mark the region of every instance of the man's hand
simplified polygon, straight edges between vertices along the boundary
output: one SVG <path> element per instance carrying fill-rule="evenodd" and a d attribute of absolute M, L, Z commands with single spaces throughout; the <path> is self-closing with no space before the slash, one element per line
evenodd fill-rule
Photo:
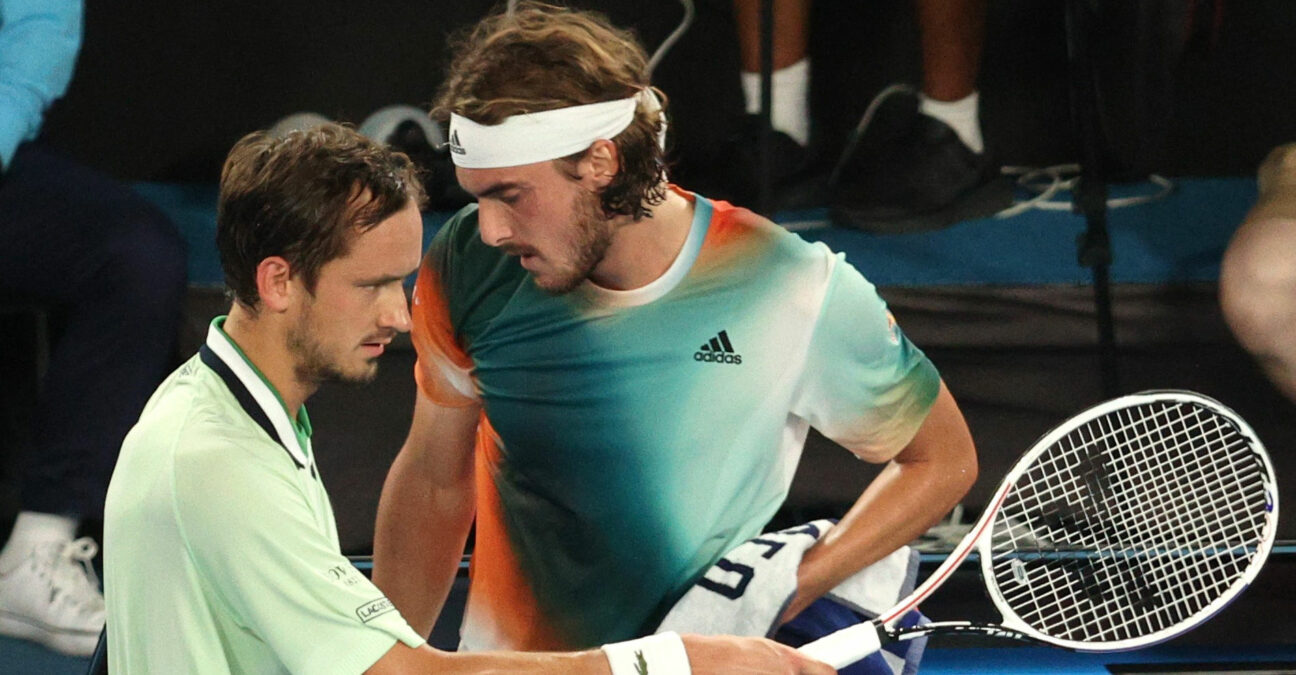
<path fill-rule="evenodd" d="M 763 638 L 744 638 L 725 636 L 683 636 L 693 675 L 738 675 L 753 674 L 802 675 L 834 675 L 836 670 L 821 662 L 814 660 L 792 648 Z"/>

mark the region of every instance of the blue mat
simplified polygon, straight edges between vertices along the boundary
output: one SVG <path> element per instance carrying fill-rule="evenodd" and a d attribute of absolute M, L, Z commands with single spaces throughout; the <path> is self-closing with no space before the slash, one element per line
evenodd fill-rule
<path fill-rule="evenodd" d="M 937 232 L 900 235 L 877 235 L 826 226 L 826 210 L 778 214 L 776 220 L 794 226 L 813 226 L 800 232 L 807 240 L 820 241 L 843 253 L 874 283 L 881 286 L 1082 284 L 1091 282 L 1090 271 L 1077 263 L 1076 240 L 1086 227 L 1083 217 L 1064 211 L 1031 210 L 1010 218 L 967 221 Z M 1212 281 L 1218 276 L 1220 258 L 1232 233 L 1256 197 L 1255 180 L 1247 178 L 1178 178 L 1173 193 L 1158 201 L 1109 211 L 1113 256 L 1111 278 L 1114 283 L 1166 283 Z M 220 261 L 214 248 L 216 185 L 139 183 L 133 187 L 174 219 L 189 246 L 190 283 L 200 286 L 221 285 Z M 429 240 L 450 213 L 430 213 L 425 216 L 425 240 Z M 1149 192 L 1146 185 L 1113 186 L 1112 197 Z"/>
<path fill-rule="evenodd" d="M 1014 217 L 966 221 L 937 232 L 901 235 L 875 235 L 839 228 L 812 229 L 802 233 L 807 239 L 821 241 L 846 255 L 873 283 L 884 286 L 1074 284 L 1091 282 L 1091 272 L 1077 263 L 1077 237 L 1087 228 L 1084 217 L 1065 211 L 1030 210 Z M 1255 181 L 1248 178 L 1177 179 L 1174 191 L 1160 201 L 1110 210 L 1108 227 L 1112 243 L 1111 280 L 1117 283 L 1166 283 L 1216 280 L 1220 258 L 1234 230 L 1256 197 Z M 1111 197 L 1116 198 L 1149 191 L 1146 185 L 1113 186 Z M 780 214 L 777 221 L 816 221 L 815 213 Z"/>
<path fill-rule="evenodd" d="M 50 650 L 31 642 L 0 636 L 0 675 L 83 675 L 87 672 L 90 662 L 89 658 L 78 658 L 64 655 Z"/>

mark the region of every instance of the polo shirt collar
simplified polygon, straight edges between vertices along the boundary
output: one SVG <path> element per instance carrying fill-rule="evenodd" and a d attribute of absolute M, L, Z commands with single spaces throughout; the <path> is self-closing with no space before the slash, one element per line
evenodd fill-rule
<path fill-rule="evenodd" d="M 311 425 L 304 404 L 299 411 L 299 420 L 296 424 L 289 415 L 280 395 L 223 330 L 224 316 L 218 316 L 210 324 L 205 344 L 199 350 L 200 359 L 221 378 L 246 412 L 267 434 L 284 448 L 300 470 L 311 465 Z"/>

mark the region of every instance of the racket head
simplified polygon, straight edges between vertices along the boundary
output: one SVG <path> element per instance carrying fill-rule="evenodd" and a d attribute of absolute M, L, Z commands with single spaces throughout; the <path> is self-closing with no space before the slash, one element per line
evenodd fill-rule
<path fill-rule="evenodd" d="M 1078 414 L 1041 438 L 1013 467 L 1000 490 L 1007 490 L 989 528 L 977 541 L 984 582 L 1007 627 L 1035 639 L 1078 651 L 1117 651 L 1139 648 L 1167 640 L 1196 626 L 1223 608 L 1251 583 L 1268 556 L 1277 533 L 1278 499 L 1272 464 L 1256 433 L 1234 412 L 1213 399 L 1187 391 L 1151 391 L 1110 400 Z"/>

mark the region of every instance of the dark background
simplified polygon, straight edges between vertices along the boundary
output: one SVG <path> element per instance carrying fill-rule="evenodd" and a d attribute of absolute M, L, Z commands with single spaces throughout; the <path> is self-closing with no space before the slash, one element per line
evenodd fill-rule
<path fill-rule="evenodd" d="M 225 152 L 239 136 L 303 109 L 358 123 L 373 110 L 395 102 L 426 106 L 441 81 L 447 33 L 479 18 L 497 3 L 469 0 L 454 2 L 375 0 L 363 3 L 322 0 L 175 2 L 88 2 L 83 48 L 70 92 L 49 114 L 45 137 L 57 147 L 115 175 L 133 180 L 214 181 Z M 1296 6 L 1288 0 L 1097 0 L 1104 22 L 1095 43 L 1112 154 L 1131 170 L 1209 176 L 1250 174 L 1268 147 L 1296 137 L 1291 37 L 1296 31 Z M 981 83 L 987 141 L 1004 163 L 1036 166 L 1073 160 L 1062 0 L 990 0 Z M 919 61 L 912 3 L 906 0 L 818 0 L 812 20 L 813 116 L 817 143 L 832 155 L 873 96 L 889 83 L 918 81 Z M 698 0 L 695 24 L 660 65 L 653 81 L 671 95 L 680 181 L 702 190 L 726 160 L 725 141 L 741 113 L 736 41 L 727 0 Z M 651 52 L 684 16 L 679 2 L 608 0 L 570 4 L 604 10 L 620 25 L 635 28 Z"/>

